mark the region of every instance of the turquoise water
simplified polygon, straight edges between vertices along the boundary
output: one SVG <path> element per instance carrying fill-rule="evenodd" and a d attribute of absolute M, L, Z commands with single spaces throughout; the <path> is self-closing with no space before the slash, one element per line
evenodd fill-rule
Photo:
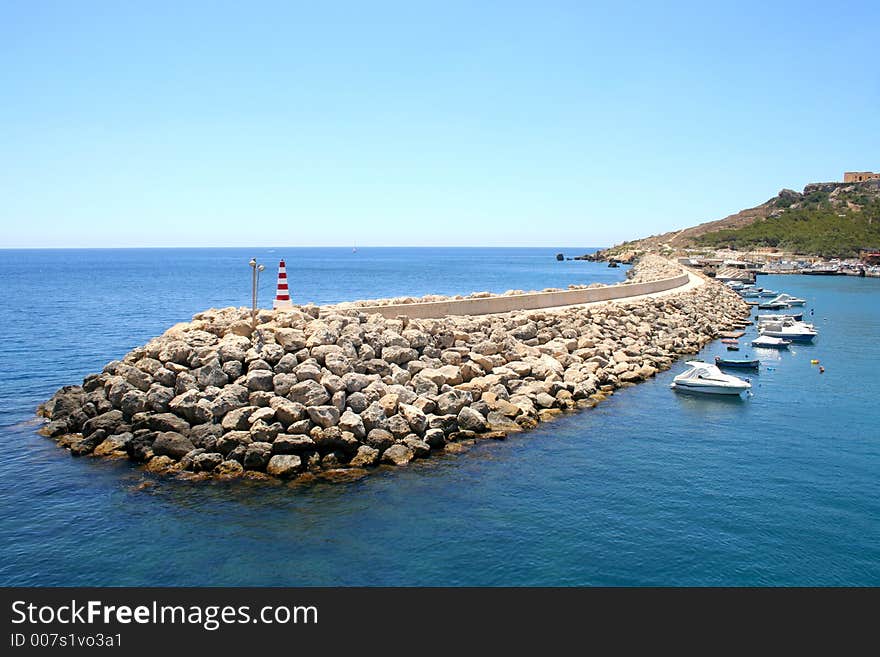
<path fill-rule="evenodd" d="M 759 352 L 764 367 L 752 377 L 754 396 L 739 401 L 678 395 L 667 386 L 682 364 L 644 384 L 623 390 L 593 410 L 569 416 L 503 442 L 482 443 L 463 456 L 437 458 L 347 484 L 291 488 L 283 485 L 191 484 L 151 478 L 126 463 L 74 458 L 35 434 L 29 420 L 34 405 L 46 395 L 206 305 L 225 305 L 248 293 L 235 263 L 252 252 L 216 251 L 193 252 L 65 252 L 58 254 L 0 251 L 3 289 L 16 300 L 2 311 L 0 350 L 4 370 L 0 435 L 0 585 L 559 585 L 880 584 L 880 443 L 877 364 L 880 360 L 880 279 L 763 276 L 761 284 L 807 298 L 821 334 L 814 345 L 798 346 L 790 353 Z M 396 294 L 556 286 L 623 275 L 593 263 L 555 263 L 552 250 L 405 250 L 379 253 L 377 262 L 344 264 L 341 252 L 300 251 L 301 276 L 318 301 Z M 717 343 L 701 355 L 728 354 Z M 809 362 L 821 358 L 825 373 Z"/>

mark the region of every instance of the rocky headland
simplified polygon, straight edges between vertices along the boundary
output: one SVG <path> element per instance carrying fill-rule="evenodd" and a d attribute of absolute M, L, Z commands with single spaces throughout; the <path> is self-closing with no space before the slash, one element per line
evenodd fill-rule
<path fill-rule="evenodd" d="M 82 385 L 65 386 L 37 410 L 48 422 L 40 431 L 77 456 L 128 458 L 150 471 L 194 478 L 350 479 L 382 466 L 398 467 L 436 454 L 461 452 L 478 439 L 502 439 L 512 432 L 527 430 L 564 412 L 593 406 L 619 387 L 634 384 L 670 367 L 678 357 L 698 351 L 704 344 L 748 317 L 748 307 L 735 293 L 709 280 L 681 292 L 629 301 L 479 316 L 451 316 L 438 319 L 387 318 L 362 313 L 352 304 L 258 312 L 254 330 L 247 308 L 212 309 L 198 314 L 85 378 Z M 631 281 L 649 281 L 681 274 L 681 267 L 657 256 L 645 256 L 634 266 Z"/>

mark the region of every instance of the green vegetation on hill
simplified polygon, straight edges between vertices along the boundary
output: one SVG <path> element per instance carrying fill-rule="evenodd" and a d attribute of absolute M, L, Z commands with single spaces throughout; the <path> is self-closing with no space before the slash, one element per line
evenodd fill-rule
<path fill-rule="evenodd" d="M 774 247 L 795 253 L 844 258 L 857 256 L 860 248 L 880 248 L 880 194 L 875 186 L 853 185 L 834 189 L 807 189 L 798 201 L 782 195 L 773 203 L 775 210 L 768 217 L 739 228 L 721 230 L 699 236 L 694 240 L 700 245 L 711 247 L 731 247 L 738 250 L 746 250 L 763 247 Z"/>

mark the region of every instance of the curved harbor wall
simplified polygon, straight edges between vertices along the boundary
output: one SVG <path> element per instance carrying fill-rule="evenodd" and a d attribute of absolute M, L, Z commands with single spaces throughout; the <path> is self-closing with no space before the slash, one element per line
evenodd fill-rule
<path fill-rule="evenodd" d="M 639 283 L 627 283 L 593 288 L 503 296 L 420 303 L 366 306 L 355 308 L 360 312 L 367 314 L 377 313 L 388 319 L 404 316 L 420 319 L 441 318 L 446 316 L 495 314 L 523 310 L 534 310 L 618 299 L 665 291 L 684 286 L 689 282 L 689 275 L 684 273 L 674 277 Z"/>
<path fill-rule="evenodd" d="M 463 452 L 478 439 L 502 439 L 509 433 L 530 429 L 564 412 L 593 406 L 617 388 L 646 380 L 749 316 L 749 306 L 728 287 L 711 282 L 662 297 L 644 296 L 624 306 L 581 304 L 677 289 L 690 278 L 661 257 L 645 256 L 636 266 L 636 282 L 597 288 L 391 306 L 342 308 L 309 306 L 260 312 L 253 319 L 248 308 L 209 309 L 172 328 L 74 385 L 63 387 L 37 411 L 49 421 L 39 430 L 76 456 L 127 458 L 151 471 L 198 479 L 239 477 L 345 481 L 382 466 L 398 467 L 437 454 Z M 469 313 L 465 315 L 383 317 L 380 313 Z M 522 312 L 556 306 L 551 313 Z"/>

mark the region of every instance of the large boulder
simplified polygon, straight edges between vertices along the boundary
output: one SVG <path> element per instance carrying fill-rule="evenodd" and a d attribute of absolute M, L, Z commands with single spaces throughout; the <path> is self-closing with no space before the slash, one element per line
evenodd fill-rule
<path fill-rule="evenodd" d="M 317 446 L 315 442 L 310 436 L 302 434 L 279 434 L 272 444 L 272 451 L 276 454 L 299 454 L 316 450 Z"/>
<path fill-rule="evenodd" d="M 71 444 L 70 447 L 71 454 L 75 456 L 81 456 L 92 453 L 106 438 L 107 432 L 103 429 L 96 429 L 89 435 Z"/>
<path fill-rule="evenodd" d="M 191 430 L 189 436 L 195 446 L 204 448 L 209 452 L 214 450 L 218 438 L 223 435 L 224 431 L 220 424 L 210 423 L 206 423 L 194 426 Z"/>
<path fill-rule="evenodd" d="M 408 404 L 400 403 L 398 407 L 399 414 L 406 420 L 414 433 L 421 435 L 425 432 L 427 425 L 427 419 L 425 414 L 415 406 Z"/>
<path fill-rule="evenodd" d="M 388 363 L 392 363 L 400 365 L 404 365 L 410 361 L 418 359 L 419 355 L 417 351 L 407 346 L 387 346 L 382 349 L 381 356 L 382 360 Z"/>
<path fill-rule="evenodd" d="M 339 418 L 338 425 L 340 430 L 350 432 L 359 440 L 363 440 L 366 436 L 367 433 L 363 422 L 360 416 L 350 410 L 346 410 Z"/>
<path fill-rule="evenodd" d="M 394 436 L 387 430 L 375 428 L 369 431 L 367 438 L 367 444 L 381 452 L 385 450 L 394 444 Z"/>
<path fill-rule="evenodd" d="M 464 430 L 479 432 L 485 431 L 488 427 L 486 419 L 483 415 L 467 406 L 461 409 L 457 417 L 459 427 Z"/>
<path fill-rule="evenodd" d="M 287 427 L 294 423 L 299 421 L 306 417 L 306 408 L 303 404 L 292 401 L 283 397 L 273 396 L 269 402 L 269 407 L 275 411 L 275 419 Z"/>
<path fill-rule="evenodd" d="M 274 391 L 273 377 L 275 376 L 271 369 L 256 369 L 248 372 L 246 376 L 246 387 L 251 391 Z"/>
<path fill-rule="evenodd" d="M 384 451 L 381 458 L 382 463 L 384 463 L 395 466 L 404 466 L 411 462 L 414 457 L 414 453 L 410 448 L 403 444 L 398 443 L 393 445 Z"/>
<path fill-rule="evenodd" d="M 312 406 L 307 409 L 309 417 L 313 423 L 323 428 L 327 428 L 338 424 L 340 417 L 339 411 L 335 406 L 325 405 L 320 406 Z"/>
<path fill-rule="evenodd" d="M 192 371 L 200 388 L 215 387 L 224 387 L 228 382 L 228 377 L 219 364 L 214 363 L 205 365 Z"/>
<path fill-rule="evenodd" d="M 112 435 L 108 437 L 95 447 L 94 452 L 95 456 L 107 456 L 125 454 L 128 443 L 132 440 L 133 436 L 129 431 L 124 433 Z"/>
<path fill-rule="evenodd" d="M 368 432 L 376 428 L 385 428 L 387 425 L 387 418 L 384 408 L 377 402 L 372 402 L 360 415 L 364 426 Z"/>
<path fill-rule="evenodd" d="M 253 442 L 249 432 L 245 431 L 232 431 L 222 435 L 216 442 L 216 451 L 227 456 L 240 447 L 244 451 L 248 445 Z"/>
<path fill-rule="evenodd" d="M 158 413 L 167 412 L 169 408 L 168 405 L 175 396 L 174 392 L 172 388 L 155 382 L 150 388 L 146 394 L 147 411 L 148 410 Z"/>
<path fill-rule="evenodd" d="M 127 392 L 123 395 L 120 403 L 120 407 L 123 413 L 127 417 L 131 417 L 136 414 L 148 410 L 147 394 L 139 390 L 135 389 Z"/>
<path fill-rule="evenodd" d="M 427 458 L 430 454 L 431 448 L 429 444 L 412 434 L 402 439 L 402 443 L 411 449 L 415 458 Z"/>
<path fill-rule="evenodd" d="M 182 365 L 186 365 L 193 351 L 192 347 L 185 342 L 180 340 L 172 340 L 164 343 L 158 355 L 158 359 L 163 363 L 174 363 Z"/>
<path fill-rule="evenodd" d="M 310 379 L 298 383 L 291 388 L 288 394 L 289 399 L 307 406 L 322 406 L 327 404 L 331 398 L 326 389 L 319 383 Z"/>
<path fill-rule="evenodd" d="M 158 434 L 152 448 L 155 455 L 163 455 L 178 460 L 195 448 L 192 442 L 186 437 L 179 433 L 171 431 L 165 431 Z"/>
<path fill-rule="evenodd" d="M 249 391 L 246 387 L 236 384 L 231 384 L 224 387 L 219 394 L 214 400 L 212 406 L 214 417 L 218 419 L 223 417 L 230 411 L 243 406 L 248 405 L 249 397 Z"/>
<path fill-rule="evenodd" d="M 346 392 L 350 394 L 357 393 L 361 391 L 372 383 L 373 378 L 368 375 L 356 372 L 348 372 L 340 375 L 346 388 Z"/>
<path fill-rule="evenodd" d="M 379 450 L 366 445 L 359 446 L 356 454 L 351 460 L 349 464 L 352 467 L 362 467 L 373 466 L 378 462 L 380 454 Z"/>
<path fill-rule="evenodd" d="M 266 467 L 267 474 L 282 478 L 288 478 L 296 475 L 302 468 L 302 460 L 298 455 L 278 454 L 270 458 Z"/>
<path fill-rule="evenodd" d="M 88 437 L 90 434 L 99 429 L 105 431 L 107 435 L 115 433 L 115 429 L 118 425 L 122 424 L 124 420 L 122 411 L 118 410 L 112 410 L 92 418 L 85 422 L 82 431 L 84 437 Z"/>
<path fill-rule="evenodd" d="M 250 428 L 249 418 L 258 408 L 254 406 L 246 406 L 232 410 L 226 414 L 221 423 L 222 428 L 227 431 L 246 430 Z"/>
<path fill-rule="evenodd" d="M 221 454 L 214 452 L 209 452 L 196 455 L 193 459 L 193 470 L 196 472 L 210 472 L 212 471 L 223 462 L 223 457 Z"/>
<path fill-rule="evenodd" d="M 294 369 L 294 373 L 295 377 L 298 382 L 309 380 L 317 381 L 320 382 L 322 375 L 321 367 L 314 361 L 308 361 L 301 364 Z"/>
<path fill-rule="evenodd" d="M 472 397 L 470 393 L 460 390 L 454 389 L 440 395 L 436 398 L 435 402 L 438 414 L 441 415 L 453 414 L 457 415 L 461 409 L 468 405 L 472 401 Z"/>
<path fill-rule="evenodd" d="M 245 469 L 256 470 L 261 470 L 265 469 L 270 460 L 272 453 L 272 444 L 264 442 L 254 442 L 247 446 L 243 463 Z"/>

